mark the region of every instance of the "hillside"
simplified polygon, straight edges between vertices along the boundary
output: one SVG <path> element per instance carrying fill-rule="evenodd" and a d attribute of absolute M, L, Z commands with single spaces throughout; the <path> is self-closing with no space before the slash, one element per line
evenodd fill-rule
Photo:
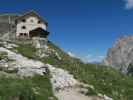
<path fill-rule="evenodd" d="M 56 58 L 50 58 L 49 63 L 50 63 L 56 66 L 67 70 L 75 76 L 75 78 L 83 82 L 91 85 L 94 86 L 94 90 L 96 93 L 100 93 L 105 94 L 110 97 L 111 97 L 115 100 L 129 100 L 133 99 L 133 94 L 132 96 L 133 90 L 133 82 L 132 78 L 126 77 L 128 76 L 123 75 L 118 71 L 117 71 L 114 69 L 109 67 L 97 65 L 91 64 L 84 64 L 78 59 L 73 58 L 69 56 L 56 46 L 53 44 L 49 43 L 49 46 L 57 51 L 59 55 L 60 55 L 62 59 L 60 60 L 54 59 Z M 88 94 L 89 96 L 89 93 Z"/>
<path fill-rule="evenodd" d="M 115 100 L 132 100 L 133 98 L 133 94 L 132 96 L 133 90 L 133 79 L 122 74 L 118 71 L 110 67 L 103 66 L 99 65 L 91 64 L 86 64 L 82 63 L 79 59 L 74 59 L 76 58 L 71 57 L 61 49 L 52 43 L 50 41 L 48 44 L 48 52 L 45 52 L 45 55 L 41 57 L 38 55 L 42 55 L 43 54 L 36 53 L 34 53 L 38 51 L 36 49 L 31 47 L 31 46 L 26 45 L 22 45 L 19 47 L 13 49 L 15 52 L 15 50 L 25 56 L 33 59 L 42 61 L 42 62 L 50 64 L 54 66 L 55 67 L 64 69 L 70 72 L 70 74 L 74 75 L 75 78 L 80 81 L 84 83 L 93 86 L 91 87 L 92 88 L 88 87 L 88 92 L 86 93 L 88 96 L 93 95 L 99 95 L 99 93 L 106 95 L 114 99 Z"/>
<path fill-rule="evenodd" d="M 56 100 L 58 99 L 54 96 L 56 95 L 57 96 L 59 100 L 67 100 L 66 98 L 64 99 L 59 99 L 59 97 L 61 97 L 65 95 L 65 97 L 70 98 L 72 97 L 84 100 L 94 100 L 92 99 L 99 100 L 132 100 L 133 98 L 133 81 L 132 77 L 129 77 L 114 69 L 110 67 L 100 65 L 90 64 L 85 64 L 78 59 L 74 58 L 70 56 L 57 46 L 52 43 L 53 42 L 48 42 L 48 45 L 47 50 L 36 49 L 34 48 L 30 45 L 18 44 L 14 44 L 10 42 L 0 42 L 0 84 L 1 82 L 0 89 L 0 100 Z M 45 72 L 44 68 L 48 68 L 49 69 L 48 73 Z M 68 94 L 72 94 L 69 97 Z M 10 91 L 8 94 L 6 92 Z M 76 92 L 76 91 L 80 91 L 81 92 Z"/>
<path fill-rule="evenodd" d="M 14 75 L 15 76 L 9 75 L 11 74 L 3 73 L 1 71 L 0 76 L 1 74 L 0 79 L 0 100 L 50 100 L 51 97 L 52 99 L 53 100 L 57 100 L 54 96 L 52 90 L 51 84 L 48 76 L 44 77 L 40 76 L 36 76 L 31 78 L 27 78 L 21 79 L 19 78 Z"/>

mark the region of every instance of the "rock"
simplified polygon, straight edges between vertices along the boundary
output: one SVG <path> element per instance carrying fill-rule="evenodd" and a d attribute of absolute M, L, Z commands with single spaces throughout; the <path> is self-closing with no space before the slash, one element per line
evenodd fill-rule
<path fill-rule="evenodd" d="M 9 49 L 15 48 L 19 46 L 18 45 L 10 43 L 8 43 L 3 46 Z"/>
<path fill-rule="evenodd" d="M 30 77 L 35 75 L 36 74 L 41 75 L 45 75 L 43 74 L 49 71 L 45 69 L 47 69 L 43 63 L 39 61 L 34 61 L 36 60 L 29 59 L 21 55 L 11 51 L 5 48 L 1 47 L 0 48 L 0 52 L 6 52 L 7 54 L 8 59 L 12 59 L 12 61 L 5 61 L 4 59 L 0 61 L 0 68 L 2 71 L 9 72 L 17 72 L 17 75 L 26 77 Z"/>
<path fill-rule="evenodd" d="M 15 60 L 15 65 L 13 67 L 17 68 L 26 67 L 39 68 L 43 67 L 44 65 L 42 62 L 33 60 L 31 59 L 29 59 L 21 55 L 11 51 L 5 48 L 1 47 L 0 48 L 0 52 L 7 52 L 8 56 L 8 58 L 13 60 L 14 62 Z"/>
<path fill-rule="evenodd" d="M 23 77 L 31 77 L 35 75 L 44 75 L 45 72 L 46 74 L 46 69 L 44 68 L 38 68 L 40 69 L 36 68 L 32 68 L 24 67 L 23 68 L 19 68 L 17 74 L 18 76 Z"/>
<path fill-rule="evenodd" d="M 48 97 L 48 100 L 55 100 L 54 97 Z"/>
<path fill-rule="evenodd" d="M 129 64 L 133 63 L 133 36 L 129 36 L 127 37 L 123 37 L 117 40 L 113 46 L 113 47 L 108 50 L 107 57 L 104 59 L 103 64 L 108 66 L 112 66 L 114 68 L 123 72 L 123 73 L 127 73 L 127 69 L 129 65 Z"/>
<path fill-rule="evenodd" d="M 0 45 L 1 45 L 6 48 L 10 49 L 18 47 L 19 46 L 8 41 L 1 41 L 0 39 Z"/>
<path fill-rule="evenodd" d="M 56 57 L 60 60 L 62 59 L 58 53 L 56 51 L 55 53 Z"/>
<path fill-rule="evenodd" d="M 98 96 L 102 98 L 104 99 L 102 100 L 113 100 L 113 99 L 109 97 L 104 94 L 104 95 L 100 93 L 98 93 Z"/>
<path fill-rule="evenodd" d="M 88 89 L 86 88 L 80 88 L 79 92 L 86 95 L 88 93 Z"/>
<path fill-rule="evenodd" d="M 50 55 L 45 52 L 48 52 L 42 49 L 38 49 L 36 52 L 36 56 L 38 56 L 40 58 L 48 57 Z"/>
<path fill-rule="evenodd" d="M 105 95 L 103 96 L 104 98 L 104 100 L 113 100 L 113 99 Z"/>
<path fill-rule="evenodd" d="M 55 91 L 58 90 L 72 87 L 76 85 L 77 84 L 78 84 L 77 80 L 75 79 L 74 79 L 73 75 L 70 74 L 66 71 L 62 69 L 53 67 L 54 66 L 48 64 L 46 65 L 49 70 L 52 77 L 51 78 L 51 82 Z"/>

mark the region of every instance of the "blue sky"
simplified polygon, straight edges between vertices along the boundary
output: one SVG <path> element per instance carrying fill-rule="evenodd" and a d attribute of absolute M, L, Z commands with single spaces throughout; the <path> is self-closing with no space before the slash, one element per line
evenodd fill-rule
<path fill-rule="evenodd" d="M 78 56 L 87 61 L 98 61 L 106 55 L 108 48 L 110 48 L 116 39 L 124 35 L 132 35 L 133 31 L 133 0 L 1 0 L 0 3 L 0 13 L 7 13 L 5 12 L 14 13 L 23 13 L 30 10 L 34 10 L 36 11 L 49 22 L 49 29 L 48 29 L 51 33 L 49 39 L 53 42 L 55 43 L 67 52 L 70 52 L 77 56 Z"/>

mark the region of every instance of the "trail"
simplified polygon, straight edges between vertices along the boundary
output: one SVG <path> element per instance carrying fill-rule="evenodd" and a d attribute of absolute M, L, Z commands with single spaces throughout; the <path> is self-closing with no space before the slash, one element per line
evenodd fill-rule
<path fill-rule="evenodd" d="M 103 99 L 98 97 L 94 97 L 94 96 L 89 97 L 83 94 L 82 94 L 75 89 L 73 88 L 71 89 L 63 90 L 57 93 L 56 92 L 56 96 L 57 96 L 59 100 L 105 100 Z"/>

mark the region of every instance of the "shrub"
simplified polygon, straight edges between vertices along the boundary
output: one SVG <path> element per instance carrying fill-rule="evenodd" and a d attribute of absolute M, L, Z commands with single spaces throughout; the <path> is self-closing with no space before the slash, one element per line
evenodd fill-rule
<path fill-rule="evenodd" d="M 133 64 L 129 64 L 127 71 L 127 75 L 132 76 L 133 76 Z"/>

